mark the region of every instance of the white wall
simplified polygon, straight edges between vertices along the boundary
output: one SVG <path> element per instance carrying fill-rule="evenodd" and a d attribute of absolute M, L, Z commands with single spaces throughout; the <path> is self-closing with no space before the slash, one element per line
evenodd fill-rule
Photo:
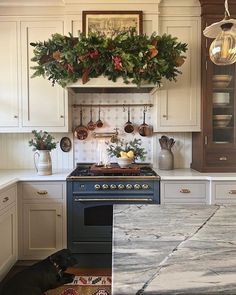
<path fill-rule="evenodd" d="M 10 133 L 12 134 L 0 134 L 0 169 L 34 169 L 34 152 L 32 151 L 32 147 L 29 147 L 28 142 L 32 137 L 32 133 L 14 133 L 16 134 Z M 52 134 L 55 138 L 56 141 L 58 141 L 57 148 L 51 152 L 53 170 L 62 169 L 72 169 L 73 165 L 73 149 L 69 152 L 64 152 L 60 149 L 59 144 L 60 139 L 64 136 L 69 136 L 72 140 L 72 134 L 60 134 Z"/>

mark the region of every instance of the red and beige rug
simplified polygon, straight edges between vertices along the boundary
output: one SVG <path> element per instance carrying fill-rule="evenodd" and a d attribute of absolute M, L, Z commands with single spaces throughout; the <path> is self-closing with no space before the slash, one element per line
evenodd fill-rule
<path fill-rule="evenodd" d="M 62 286 L 60 287 L 46 292 L 45 295 L 111 295 L 111 275 L 76 275 L 73 282 L 67 285 Z"/>

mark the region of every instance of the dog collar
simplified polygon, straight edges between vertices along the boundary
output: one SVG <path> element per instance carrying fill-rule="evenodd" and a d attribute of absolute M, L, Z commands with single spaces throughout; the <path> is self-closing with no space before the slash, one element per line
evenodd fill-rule
<path fill-rule="evenodd" d="M 56 269 L 59 276 L 62 277 L 63 273 L 63 271 L 57 263 L 53 260 L 51 256 L 50 255 L 49 259 L 52 264 Z"/>

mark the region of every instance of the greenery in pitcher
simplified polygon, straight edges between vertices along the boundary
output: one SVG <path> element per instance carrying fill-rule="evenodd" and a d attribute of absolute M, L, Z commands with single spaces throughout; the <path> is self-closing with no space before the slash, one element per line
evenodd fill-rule
<path fill-rule="evenodd" d="M 39 132 L 36 130 L 32 130 L 32 134 L 34 135 L 34 138 L 29 141 L 29 146 L 33 146 L 33 151 L 40 150 L 47 150 L 51 151 L 51 150 L 56 148 L 56 146 L 57 142 L 53 141 L 55 138 L 47 132 L 45 131 L 40 130 Z"/>
<path fill-rule="evenodd" d="M 118 139 L 117 142 L 111 144 L 110 142 L 106 142 L 107 147 L 108 146 L 106 150 L 109 156 L 114 156 L 118 158 L 120 157 L 125 158 L 131 158 L 135 160 L 137 160 L 139 157 L 142 162 L 146 159 L 146 155 L 147 153 L 144 148 L 141 147 L 142 143 L 141 139 L 135 139 L 131 141 L 127 142 L 123 139 Z"/>

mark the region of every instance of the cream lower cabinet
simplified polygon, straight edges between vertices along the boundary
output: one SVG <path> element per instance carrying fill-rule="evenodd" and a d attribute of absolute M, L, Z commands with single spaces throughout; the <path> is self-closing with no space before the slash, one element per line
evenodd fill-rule
<path fill-rule="evenodd" d="M 160 29 L 162 34 L 165 33 L 178 37 L 178 41 L 188 44 L 188 49 L 185 55 L 186 59 L 184 64 L 177 69 L 183 73 L 177 76 L 177 82 L 171 81 L 163 81 L 163 86 L 155 92 L 154 97 L 156 112 L 155 110 L 156 116 L 154 127 L 154 131 L 159 132 L 185 132 L 200 131 L 200 43 L 200 18 L 176 17 L 160 17 Z"/>
<path fill-rule="evenodd" d="M 18 186 L 14 185 L 1 190 L 0 191 L 0 237 L 1 235 L 0 242 L 0 282 L 15 263 L 17 259 L 17 212 L 16 203 L 17 191 L 17 187 Z"/>
<path fill-rule="evenodd" d="M 66 247 L 66 217 L 65 202 L 66 182 L 23 182 L 18 186 L 20 186 L 19 225 L 19 253 L 20 259 L 42 259 L 55 252 L 65 247 Z"/>
<path fill-rule="evenodd" d="M 185 180 L 173 181 L 169 180 L 167 181 L 161 181 L 161 204 L 209 204 L 209 182 L 207 181 L 191 181 Z"/>
<path fill-rule="evenodd" d="M 212 204 L 236 204 L 236 181 L 212 181 Z"/>

